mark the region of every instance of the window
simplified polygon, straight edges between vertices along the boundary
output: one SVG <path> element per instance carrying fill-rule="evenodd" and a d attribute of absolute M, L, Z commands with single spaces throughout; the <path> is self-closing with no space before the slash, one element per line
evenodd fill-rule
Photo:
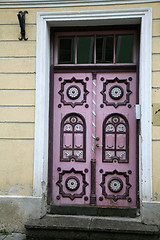
<path fill-rule="evenodd" d="M 78 36 L 77 39 L 77 63 L 80 64 L 87 64 L 94 63 L 94 37 L 92 36 Z"/>
<path fill-rule="evenodd" d="M 96 31 L 92 33 L 90 32 L 69 33 L 63 32 L 56 34 L 56 42 L 58 43 L 58 47 L 56 43 L 55 50 L 55 65 L 60 64 L 58 65 L 71 64 L 131 64 L 135 63 L 134 48 L 136 47 L 134 46 L 135 32 L 133 31 L 126 31 L 125 34 L 123 30 L 123 34 L 119 31 L 109 32 L 105 32 L 102 34 L 98 34 L 101 33 Z"/>
<path fill-rule="evenodd" d="M 133 35 L 116 35 L 116 39 L 115 52 L 116 56 L 115 54 L 115 62 L 118 63 L 132 63 L 133 61 Z"/>
<path fill-rule="evenodd" d="M 74 37 L 69 37 L 69 36 L 67 37 L 59 37 L 58 46 L 58 63 L 61 64 L 69 64 L 74 63 L 75 53 L 75 41 Z"/>
<path fill-rule="evenodd" d="M 114 56 L 113 54 L 114 50 L 113 52 L 114 46 L 114 36 L 112 35 L 108 35 L 106 36 L 97 36 L 96 39 L 96 63 L 113 63 L 113 60 Z"/>

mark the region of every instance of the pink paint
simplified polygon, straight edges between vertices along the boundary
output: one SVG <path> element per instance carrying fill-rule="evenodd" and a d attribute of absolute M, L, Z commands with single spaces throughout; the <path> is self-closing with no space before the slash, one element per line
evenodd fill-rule
<path fill-rule="evenodd" d="M 58 205 L 65 204 L 73 204 L 90 205 L 91 183 L 91 166 L 93 135 L 93 127 L 92 123 L 93 119 L 93 98 L 95 99 L 96 105 L 95 109 L 96 117 L 96 129 L 95 136 L 100 139 L 94 143 L 100 145 L 95 148 L 96 170 L 96 176 L 94 177 L 96 184 L 95 192 L 97 197 L 96 202 L 96 206 L 117 207 L 129 207 L 136 206 L 136 193 L 137 189 L 136 176 L 136 122 L 134 108 L 136 101 L 136 73 L 97 73 L 96 78 L 96 98 L 93 94 L 92 73 L 54 73 L 54 113 L 53 152 L 53 177 L 52 181 L 53 191 L 52 199 L 54 204 Z M 116 85 L 115 93 L 109 95 L 110 89 Z M 67 96 L 68 89 L 73 86 L 72 92 Z M 129 125 L 128 130 L 126 125 L 125 118 Z M 105 130 L 105 134 L 102 127 L 106 124 Z M 81 91 L 79 97 L 75 95 L 80 93 L 77 91 Z M 128 81 L 130 76 L 133 81 Z M 81 105 L 75 105 L 78 101 Z M 121 96 L 121 89 L 123 89 L 123 93 Z M 106 122 L 103 121 L 110 116 Z M 62 120 L 67 116 L 66 121 Z M 103 76 L 104 81 L 100 81 Z M 89 81 L 85 80 L 88 76 Z M 105 95 L 102 95 L 102 89 Z M 73 89 L 76 85 L 78 88 Z M 64 126 L 60 123 L 64 122 Z"/>

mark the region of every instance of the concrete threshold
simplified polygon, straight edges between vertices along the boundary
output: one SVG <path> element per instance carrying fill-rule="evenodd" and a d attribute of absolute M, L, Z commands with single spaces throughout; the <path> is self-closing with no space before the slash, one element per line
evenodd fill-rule
<path fill-rule="evenodd" d="M 25 225 L 27 232 L 27 238 L 46 240 L 52 239 L 59 240 L 104 240 L 121 240 L 119 239 L 128 240 L 158 240 L 159 231 L 157 226 L 150 225 L 146 225 L 140 222 L 140 218 L 133 219 L 133 218 L 108 217 L 85 216 L 63 215 L 55 215 L 48 214 L 44 218 L 31 220 Z"/>

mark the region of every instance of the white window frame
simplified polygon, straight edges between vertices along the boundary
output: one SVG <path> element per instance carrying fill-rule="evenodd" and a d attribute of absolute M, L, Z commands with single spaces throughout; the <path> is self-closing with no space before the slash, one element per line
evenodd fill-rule
<path fill-rule="evenodd" d="M 135 9 L 123 9 L 103 10 L 71 11 L 41 12 L 37 13 L 37 45 L 36 68 L 36 102 L 35 111 L 36 109 L 35 118 L 35 142 L 34 165 L 34 197 L 40 197 L 47 196 L 48 174 L 48 156 L 49 122 L 49 105 L 50 67 L 50 27 L 69 26 L 96 26 L 101 25 L 134 24 L 139 23 L 141 27 L 140 34 L 140 55 L 139 78 L 139 99 L 141 107 L 141 130 L 139 150 L 139 177 L 140 197 L 140 201 L 151 201 L 152 197 L 152 116 L 151 112 L 152 98 L 152 19 L 152 8 L 139 8 Z"/>

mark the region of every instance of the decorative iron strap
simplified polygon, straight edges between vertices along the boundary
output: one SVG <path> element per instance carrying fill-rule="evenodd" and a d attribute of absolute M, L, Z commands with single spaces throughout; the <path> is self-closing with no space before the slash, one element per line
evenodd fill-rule
<path fill-rule="evenodd" d="M 93 80 L 92 78 L 92 85 L 93 83 L 92 90 L 92 159 L 95 159 L 95 149 L 96 145 L 95 147 L 96 130 L 96 75 L 94 72 L 92 75 Z"/>

